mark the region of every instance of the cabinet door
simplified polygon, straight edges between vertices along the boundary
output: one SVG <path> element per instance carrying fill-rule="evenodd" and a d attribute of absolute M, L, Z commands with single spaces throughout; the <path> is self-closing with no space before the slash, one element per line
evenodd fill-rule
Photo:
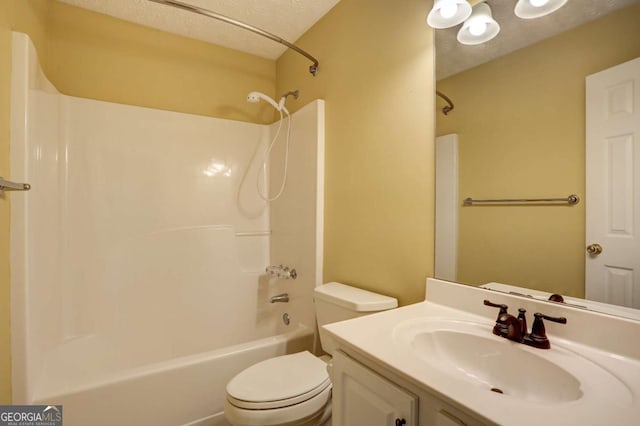
<path fill-rule="evenodd" d="M 332 426 L 417 426 L 417 406 L 418 398 L 413 394 L 382 377 L 373 371 L 338 351 L 333 358 L 333 393 L 332 402 L 333 406 L 332 421 Z"/>

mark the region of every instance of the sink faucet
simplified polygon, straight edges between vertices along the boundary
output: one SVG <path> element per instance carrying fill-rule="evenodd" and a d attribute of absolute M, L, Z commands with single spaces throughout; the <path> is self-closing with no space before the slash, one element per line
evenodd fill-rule
<path fill-rule="evenodd" d="M 520 320 L 510 314 L 507 314 L 501 317 L 501 319 L 506 329 L 506 334 L 502 335 L 502 337 L 521 343 L 523 342 L 523 335 Z"/>
<path fill-rule="evenodd" d="M 534 314 L 534 321 L 531 333 L 527 333 L 526 316 L 525 317 L 526 309 L 519 308 L 519 314 L 517 318 L 508 313 L 508 307 L 504 304 L 494 304 L 488 300 L 484 300 L 484 305 L 500 308 L 496 323 L 493 329 L 493 333 L 502 337 L 537 348 L 546 349 L 550 349 L 550 343 L 546 335 L 543 319 L 559 323 L 566 324 L 567 320 L 563 317 L 551 317 L 538 312 Z"/>
<path fill-rule="evenodd" d="M 484 304 L 488 306 L 500 308 L 496 323 L 493 329 L 493 334 L 513 340 L 521 343 L 526 332 L 526 323 L 523 325 L 524 317 L 517 318 L 507 312 L 508 308 L 506 304 L 495 304 L 485 299 Z"/>

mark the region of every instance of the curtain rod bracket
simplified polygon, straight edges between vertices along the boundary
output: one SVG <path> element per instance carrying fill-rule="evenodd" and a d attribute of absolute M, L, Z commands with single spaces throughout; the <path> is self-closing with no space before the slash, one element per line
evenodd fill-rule
<path fill-rule="evenodd" d="M 441 92 L 437 90 L 436 91 L 436 95 L 440 97 L 445 100 L 448 104 L 442 108 L 442 112 L 446 115 L 451 111 L 454 109 L 454 105 L 450 98 Z"/>
<path fill-rule="evenodd" d="M 285 46 L 295 51 L 310 60 L 313 64 L 309 66 L 309 72 L 316 77 L 319 66 L 319 61 L 311 55 L 297 46 L 271 33 L 259 28 L 212 11 L 175 0 L 148 0 L 148 1 L 177 8 L 208 17 L 242 28 L 272 40 Z"/>
<path fill-rule="evenodd" d="M 31 188 L 30 184 L 26 183 L 18 183 L 6 180 L 0 177 L 0 195 L 3 195 L 4 191 L 29 191 Z"/>

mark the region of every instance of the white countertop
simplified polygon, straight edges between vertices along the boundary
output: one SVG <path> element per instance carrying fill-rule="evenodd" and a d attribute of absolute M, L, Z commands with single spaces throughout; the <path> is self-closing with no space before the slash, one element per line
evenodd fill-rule
<path fill-rule="evenodd" d="M 485 317 L 439 304 L 425 301 L 420 303 L 360 318 L 327 325 L 325 329 L 340 349 L 348 353 L 356 353 L 373 362 L 372 367 L 378 364 L 389 369 L 402 378 L 419 387 L 454 404 L 500 425 L 613 425 L 632 425 L 640 423 L 640 360 L 634 357 L 614 353 L 556 336 L 549 335 L 552 346 L 549 350 L 538 349 L 512 342 L 492 334 L 493 321 Z M 503 340 L 510 344 L 522 346 L 522 350 L 532 352 L 558 365 L 580 379 L 583 396 L 579 399 L 567 402 L 534 402 L 492 392 L 434 367 L 404 345 L 398 343 L 398 330 L 410 322 L 430 319 L 471 321 L 486 327 L 486 338 Z M 579 354 L 580 362 L 573 362 L 575 354 Z M 611 375 L 599 374 L 607 370 Z"/>

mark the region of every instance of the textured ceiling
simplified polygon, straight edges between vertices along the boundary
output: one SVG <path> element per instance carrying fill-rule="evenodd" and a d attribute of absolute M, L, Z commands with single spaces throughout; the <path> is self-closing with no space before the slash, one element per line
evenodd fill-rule
<path fill-rule="evenodd" d="M 517 18 L 513 11 L 517 0 L 488 0 L 487 4 L 491 7 L 494 19 L 500 24 L 501 30 L 497 37 L 486 43 L 475 46 L 466 46 L 457 42 L 456 35 L 461 25 L 448 29 L 436 30 L 436 78 L 439 80 L 473 67 L 562 32 L 605 15 L 617 9 L 640 2 L 640 0 L 570 0 L 561 8 L 557 11 L 544 17 L 528 20 Z"/>
<path fill-rule="evenodd" d="M 276 59 L 285 51 L 286 47 L 258 35 L 223 22 L 172 7 L 143 0 L 59 0 L 65 3 L 109 15 L 132 22 L 227 47 L 270 59 Z M 338 0 L 180 0 L 186 3 L 216 12 L 265 30 L 293 43 L 340 1 Z"/>
<path fill-rule="evenodd" d="M 443 30 L 436 30 L 436 79 L 442 79 L 605 15 L 617 9 L 636 3 L 640 0 L 570 0 L 559 10 L 548 16 L 531 20 L 518 19 L 513 12 L 517 0 L 486 0 L 492 9 L 494 18 L 500 23 L 501 31 L 495 39 L 477 46 L 466 46 L 457 42 L 456 36 L 460 26 Z M 271 59 L 276 59 L 286 50 L 284 46 L 247 31 L 219 21 L 182 10 L 144 0 L 59 0 L 66 3 L 136 23 L 227 47 Z M 290 42 L 294 42 L 340 1 L 338 0 L 180 0 L 213 11 L 250 24 L 270 32 Z"/>

